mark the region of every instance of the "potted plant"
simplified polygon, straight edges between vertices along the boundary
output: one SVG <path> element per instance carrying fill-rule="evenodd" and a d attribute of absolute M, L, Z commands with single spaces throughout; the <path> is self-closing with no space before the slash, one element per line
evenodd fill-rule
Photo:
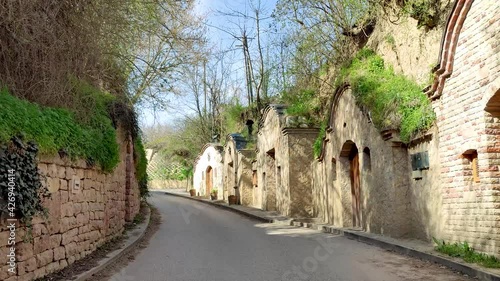
<path fill-rule="evenodd" d="M 218 193 L 217 188 L 213 188 L 215 189 L 212 189 L 210 194 L 211 200 L 216 200 L 217 198 Z"/>
<path fill-rule="evenodd" d="M 194 189 L 190 189 L 189 192 L 191 197 L 195 196 L 196 194 L 196 190 Z"/>
<path fill-rule="evenodd" d="M 228 197 L 228 201 L 229 205 L 235 205 L 237 202 L 237 196 L 235 195 L 229 195 Z"/>

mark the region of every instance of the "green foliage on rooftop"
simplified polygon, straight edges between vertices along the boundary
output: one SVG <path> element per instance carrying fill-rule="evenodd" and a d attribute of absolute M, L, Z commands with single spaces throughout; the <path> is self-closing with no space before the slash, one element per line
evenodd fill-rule
<path fill-rule="evenodd" d="M 336 81 L 336 86 L 340 86 L 343 82 L 349 82 L 357 102 L 361 107 L 369 112 L 373 122 L 376 127 L 381 130 L 388 129 L 399 129 L 401 141 L 408 142 L 420 132 L 429 129 L 435 120 L 435 116 L 429 100 L 422 91 L 422 87 L 413 81 L 402 75 L 396 74 L 391 67 L 386 67 L 382 58 L 369 49 L 362 49 L 357 54 L 348 64 L 341 69 Z"/>

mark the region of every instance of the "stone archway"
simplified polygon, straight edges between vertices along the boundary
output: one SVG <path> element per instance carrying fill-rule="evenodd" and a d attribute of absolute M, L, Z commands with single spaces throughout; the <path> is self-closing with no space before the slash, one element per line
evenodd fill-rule
<path fill-rule="evenodd" d="M 206 170 L 205 176 L 206 184 L 206 191 L 205 196 L 210 196 L 211 191 L 213 187 L 213 170 L 211 166 L 208 166 Z"/>

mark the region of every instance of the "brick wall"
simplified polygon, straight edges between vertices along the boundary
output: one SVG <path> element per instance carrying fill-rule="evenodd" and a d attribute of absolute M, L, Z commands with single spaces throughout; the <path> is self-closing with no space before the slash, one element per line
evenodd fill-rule
<path fill-rule="evenodd" d="M 16 237 L 17 241 L 16 246 L 17 271 L 15 275 L 7 273 L 7 238 L 9 233 L 4 227 L 0 229 L 0 280 L 33 280 L 61 269 L 88 255 L 101 245 L 122 232 L 126 221 L 133 219 L 138 212 L 140 203 L 138 187 L 134 174 L 133 163 L 129 161 L 129 174 L 127 175 L 127 157 L 131 157 L 130 150 L 127 146 L 128 142 L 118 129 L 118 139 L 120 146 L 120 162 L 113 173 L 107 174 L 101 173 L 97 168 L 88 168 L 85 161 L 70 162 L 56 157 L 44 157 L 40 159 L 38 167 L 41 176 L 46 178 L 46 183 L 51 195 L 50 199 L 44 200 L 44 206 L 48 209 L 49 215 L 47 219 L 38 217 L 33 220 L 32 233 L 32 241 L 23 241 L 27 230 L 23 228 L 18 229 Z M 72 184 L 75 179 L 80 179 L 80 190 L 74 190 Z M 127 177 L 130 183 L 127 188 Z"/>
<path fill-rule="evenodd" d="M 454 241 L 468 241 L 476 249 L 498 255 L 500 254 L 500 194 L 499 190 L 500 182 L 499 162 L 500 156 L 500 120 L 484 110 L 487 102 L 498 89 L 492 89 L 491 85 L 498 85 L 500 69 L 500 56 L 498 55 L 500 46 L 500 6 L 496 0 L 473 1 L 457 1 L 466 9 L 470 7 L 469 13 L 462 12 L 451 20 L 445 37 L 449 39 L 449 47 L 445 46 L 442 52 L 442 65 L 445 74 L 452 74 L 447 80 L 442 76 L 436 92 L 433 106 L 437 114 L 437 124 L 439 131 L 439 151 L 441 166 L 441 185 L 444 222 L 443 231 L 444 239 Z M 479 182 L 474 181 L 470 161 L 463 157 L 463 152 L 477 150 L 478 158 Z M 452 38 L 458 34 L 457 39 Z"/>

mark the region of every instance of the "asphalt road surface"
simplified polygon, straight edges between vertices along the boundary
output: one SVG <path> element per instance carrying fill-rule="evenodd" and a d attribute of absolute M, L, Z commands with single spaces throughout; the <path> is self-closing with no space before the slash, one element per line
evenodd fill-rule
<path fill-rule="evenodd" d="M 162 216 L 162 224 L 148 245 L 135 259 L 109 280 L 116 281 L 272 281 L 276 280 L 353 281 L 383 281 L 428 280 L 450 281 L 473 280 L 438 265 L 396 254 L 359 242 L 309 229 L 287 226 L 260 223 L 234 213 L 188 199 L 169 196 L 162 193 L 153 192 L 150 202 L 157 207 Z"/>

